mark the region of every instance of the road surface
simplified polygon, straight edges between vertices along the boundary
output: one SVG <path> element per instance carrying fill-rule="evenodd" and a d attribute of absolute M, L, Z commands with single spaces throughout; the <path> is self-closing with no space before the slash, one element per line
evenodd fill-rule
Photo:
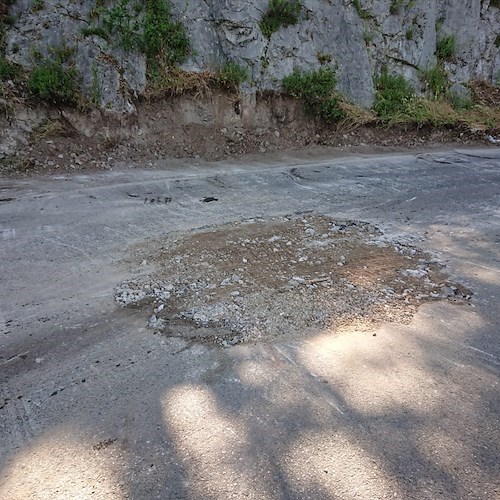
<path fill-rule="evenodd" d="M 153 169 L 123 167 L 105 172 L 0 180 L 0 498 L 7 499 L 41 498 L 159 499 L 383 499 L 489 499 L 500 498 L 500 155 L 499 149 L 438 151 L 411 155 L 331 157 L 291 157 L 250 163 L 162 164 Z M 475 292 L 469 305 L 438 301 L 421 306 L 409 325 L 385 323 L 374 331 L 325 331 L 295 339 L 222 348 L 153 334 L 142 316 L 116 306 L 112 291 L 121 282 L 145 271 L 129 257 L 131 247 L 162 235 L 257 217 L 269 217 L 311 212 L 336 218 L 366 221 L 379 226 L 387 236 L 406 238 L 446 262 L 449 275 Z"/>

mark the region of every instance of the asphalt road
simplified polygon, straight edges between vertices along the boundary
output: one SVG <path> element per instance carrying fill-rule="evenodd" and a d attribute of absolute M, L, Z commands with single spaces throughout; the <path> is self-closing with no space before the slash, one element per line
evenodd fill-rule
<path fill-rule="evenodd" d="M 149 170 L 122 167 L 108 172 L 0 180 L 0 493 L 2 499 L 152 498 L 365 499 L 393 498 L 418 499 L 500 499 L 500 149 L 485 149 L 388 156 L 285 158 L 249 163 L 192 165 L 168 163 Z M 128 257 L 130 247 L 160 235 L 254 217 L 276 216 L 307 211 L 376 223 L 388 235 L 397 236 L 435 253 L 446 262 L 452 277 L 475 291 L 470 305 L 438 302 L 422 306 L 409 325 L 383 324 L 376 333 L 354 330 L 342 333 L 327 331 L 295 341 L 223 348 L 187 344 L 184 340 L 153 335 L 140 316 L 115 307 L 113 287 L 145 270 Z M 206 204 L 205 196 L 218 199 Z"/>

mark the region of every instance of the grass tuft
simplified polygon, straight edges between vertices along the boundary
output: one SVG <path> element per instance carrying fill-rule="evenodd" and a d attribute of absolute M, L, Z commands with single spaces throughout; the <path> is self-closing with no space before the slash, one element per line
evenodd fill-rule
<path fill-rule="evenodd" d="M 66 104 L 73 105 L 78 102 L 78 85 L 79 75 L 77 71 L 74 67 L 64 68 L 60 61 L 47 61 L 43 62 L 30 73 L 28 80 L 28 88 L 32 95 L 52 104 Z"/>
<path fill-rule="evenodd" d="M 285 93 L 294 98 L 303 100 L 307 110 L 313 114 L 319 117 L 327 123 L 331 123 L 340 120 L 346 116 L 340 104 L 342 100 L 340 94 L 336 91 L 337 79 L 335 72 L 332 68 L 321 68 L 316 71 L 306 72 L 295 69 L 292 74 L 284 78 L 282 83 L 282 87 Z"/>
<path fill-rule="evenodd" d="M 234 62 L 229 61 L 223 64 L 219 69 L 216 74 L 215 79 L 216 83 L 220 86 L 229 89 L 234 89 L 238 88 L 241 84 L 248 80 L 249 77 L 247 69 Z"/>
<path fill-rule="evenodd" d="M 436 49 L 437 53 L 438 60 L 444 61 L 452 59 L 455 53 L 456 49 L 456 43 L 454 35 L 448 35 L 438 40 Z"/>
<path fill-rule="evenodd" d="M 400 124 L 412 124 L 420 127 L 427 125 L 438 127 L 459 126 L 464 126 L 473 131 L 498 131 L 500 126 L 500 106 L 498 100 L 488 101 L 488 105 L 474 104 L 468 100 L 459 102 L 444 91 L 437 94 L 432 98 L 419 97 L 414 94 L 408 82 L 401 76 L 391 76 L 384 72 L 378 81 L 376 101 L 374 108 L 381 122 L 389 127 Z M 477 81 L 475 85 L 470 84 L 475 96 L 486 95 L 489 100 L 492 92 L 485 92 L 490 86 Z"/>
<path fill-rule="evenodd" d="M 0 55 L 0 80 L 11 80 L 15 81 L 19 79 L 22 75 L 22 71 L 21 67 L 9 61 L 4 57 Z"/>
<path fill-rule="evenodd" d="M 360 2 L 360 0 L 353 0 L 352 3 L 358 15 L 361 19 L 368 19 L 372 18 L 372 16 L 369 11 L 363 8 Z"/>
<path fill-rule="evenodd" d="M 387 120 L 401 112 L 401 111 L 414 96 L 414 90 L 406 79 L 400 75 L 390 75 L 385 68 L 376 82 L 376 93 L 374 109 L 378 116 L 383 120 Z"/>
<path fill-rule="evenodd" d="M 445 95 L 446 95 L 449 85 L 449 81 L 447 73 L 441 65 L 437 65 L 437 66 L 430 68 L 423 72 L 422 76 L 427 88 L 430 92 L 432 97 L 436 99 Z"/>
<path fill-rule="evenodd" d="M 302 4 L 300 0 L 270 0 L 268 7 L 261 20 L 260 27 L 262 32 L 265 37 L 270 38 L 272 34 L 279 30 L 282 26 L 284 27 L 297 24 L 299 20 L 300 13 L 302 8 Z"/>
<path fill-rule="evenodd" d="M 144 33 L 143 48 L 148 60 L 148 69 L 150 73 L 154 73 L 158 71 L 184 62 L 190 53 L 190 43 L 183 25 L 179 22 L 173 21 L 171 13 L 170 4 L 164 0 L 146 0 L 146 10 L 144 22 Z"/>

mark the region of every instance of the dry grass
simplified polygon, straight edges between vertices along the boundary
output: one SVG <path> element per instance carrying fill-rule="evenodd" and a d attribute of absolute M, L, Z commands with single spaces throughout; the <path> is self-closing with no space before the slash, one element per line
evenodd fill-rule
<path fill-rule="evenodd" d="M 47 138 L 56 137 L 69 137 L 73 135 L 74 131 L 69 128 L 66 124 L 58 120 L 48 120 L 35 129 L 33 131 L 31 136 L 34 141 L 39 141 Z"/>
<path fill-rule="evenodd" d="M 500 133 L 500 106 L 492 107 L 477 105 L 470 110 L 464 111 L 460 113 L 460 120 L 465 124 L 473 131 L 485 131 L 487 130 L 495 134 Z"/>
<path fill-rule="evenodd" d="M 384 125 L 388 127 L 404 124 L 414 124 L 419 127 L 430 125 L 435 127 L 458 126 L 465 126 L 472 131 L 494 131 L 499 129 L 500 125 L 500 107 L 491 107 L 480 105 L 475 105 L 470 109 L 458 110 L 454 109 L 448 101 L 443 99 L 433 100 L 417 97 L 415 97 L 406 102 L 400 111 L 384 121 Z"/>
<path fill-rule="evenodd" d="M 15 113 L 15 108 L 18 106 L 22 106 L 26 104 L 26 100 L 20 95 L 16 88 L 5 82 L 0 81 L 0 113 L 4 114 L 9 121 L 14 117 Z"/>
<path fill-rule="evenodd" d="M 377 122 L 377 117 L 375 113 L 359 106 L 346 101 L 340 101 L 339 106 L 345 116 L 339 122 L 337 128 L 340 130 L 351 131 L 363 126 Z"/>
<path fill-rule="evenodd" d="M 500 87 L 496 86 L 484 81 L 474 81 L 469 83 L 469 87 L 471 88 L 473 95 L 473 100 L 474 104 L 496 108 L 500 107 Z"/>
<path fill-rule="evenodd" d="M 216 82 L 216 75 L 213 71 L 193 72 L 185 71 L 179 68 L 169 68 L 164 74 L 150 82 L 144 96 L 149 99 L 156 99 L 165 97 L 178 96 L 185 94 L 193 94 L 202 96 L 211 95 L 214 86 Z"/>
<path fill-rule="evenodd" d="M 413 97 L 405 102 L 403 106 L 395 113 L 388 115 L 383 123 L 388 127 L 403 124 L 415 124 L 418 126 L 430 125 L 437 126 L 451 125 L 457 122 L 459 115 L 451 106 L 447 101 L 439 100 L 430 100 L 418 97 Z"/>

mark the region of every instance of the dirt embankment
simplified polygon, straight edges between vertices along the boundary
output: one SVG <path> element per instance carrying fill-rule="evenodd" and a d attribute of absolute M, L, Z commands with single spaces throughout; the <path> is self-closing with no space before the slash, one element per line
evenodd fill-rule
<path fill-rule="evenodd" d="M 92 169 L 108 169 L 120 164 L 140 163 L 154 165 L 156 161 L 171 158 L 184 158 L 213 161 L 255 153 L 259 154 L 321 146 L 335 147 L 341 151 L 386 152 L 393 150 L 412 150 L 420 147 L 447 143 L 484 145 L 489 144 L 486 131 L 463 126 L 434 127 L 430 126 L 400 125 L 389 128 L 375 123 L 361 126 L 354 122 L 327 126 L 305 112 L 301 102 L 276 94 L 257 94 L 239 96 L 217 91 L 202 95 L 186 95 L 168 99 L 137 102 L 137 113 L 129 115 L 112 114 L 96 110 L 84 112 L 68 108 L 14 108 L 0 117 L 1 127 L 0 140 L 4 153 L 0 158 L 0 174 L 11 175 Z"/>

